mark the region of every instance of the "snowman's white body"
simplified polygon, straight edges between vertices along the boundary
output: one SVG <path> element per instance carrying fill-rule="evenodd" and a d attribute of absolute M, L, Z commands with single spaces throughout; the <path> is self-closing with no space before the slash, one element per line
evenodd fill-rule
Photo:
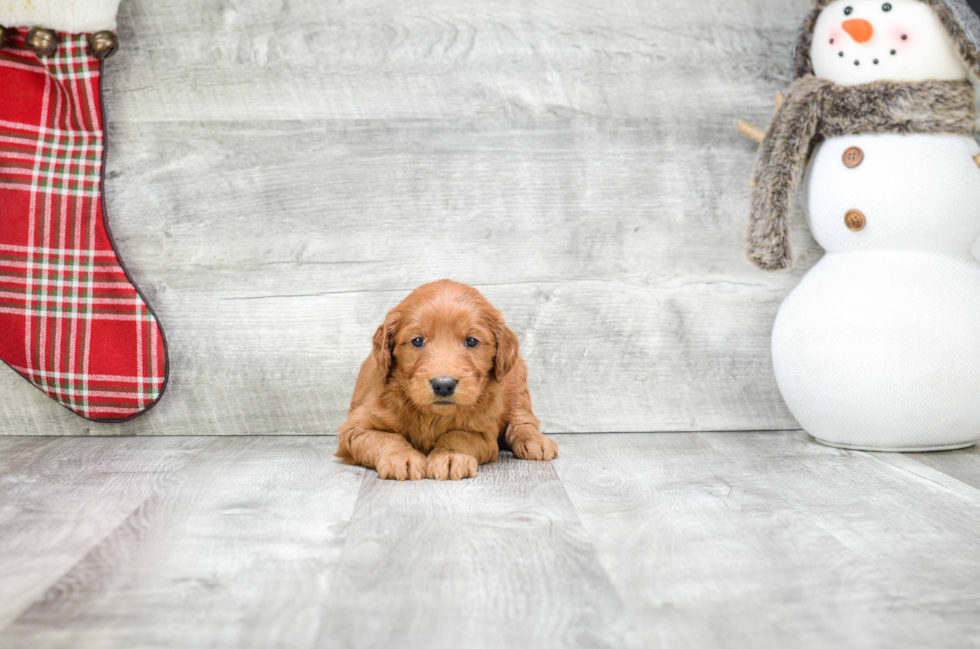
<path fill-rule="evenodd" d="M 980 147 L 971 137 L 936 134 L 871 134 L 827 139 L 814 151 L 804 184 L 810 230 L 827 253 L 807 274 L 781 306 L 773 329 L 772 352 L 776 379 L 788 407 L 804 429 L 820 441 L 837 446 L 881 450 L 926 450 L 970 446 L 980 438 L 980 262 L 969 253 L 980 233 L 980 171 L 973 159 Z M 814 28 L 810 57 L 816 75 L 844 86 L 879 81 L 966 80 L 967 73 L 938 17 L 928 5 L 918 0 L 834 0 L 821 11 Z M 851 231 L 844 219 L 849 210 L 859 210 L 866 220 L 863 229 Z M 853 146 L 861 150 L 861 164 L 845 164 L 844 152 Z"/>
<path fill-rule="evenodd" d="M 777 381 L 786 403 L 803 428 L 820 441 L 839 446 L 886 450 L 920 450 L 968 446 L 980 439 L 980 263 L 969 252 L 980 233 L 980 170 L 972 159 L 980 150 L 973 138 L 951 135 L 863 135 L 828 139 L 815 150 L 805 182 L 808 219 L 813 235 L 827 252 L 782 304 L 773 329 L 772 354 Z M 858 232 L 849 230 L 843 216 L 854 208 L 866 215 L 866 226 Z M 845 149 L 860 147 L 864 160 L 852 169 L 842 162 Z"/>

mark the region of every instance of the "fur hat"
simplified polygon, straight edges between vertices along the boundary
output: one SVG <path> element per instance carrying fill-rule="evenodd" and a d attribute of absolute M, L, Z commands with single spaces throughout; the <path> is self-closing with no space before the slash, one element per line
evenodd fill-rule
<path fill-rule="evenodd" d="M 960 57 L 970 72 L 975 83 L 980 77 L 980 17 L 971 9 L 966 0 L 920 0 L 931 7 L 935 11 L 956 47 Z M 815 24 L 820 12 L 834 0 L 814 0 L 814 9 L 801 27 L 795 53 L 795 74 L 797 78 L 813 73 L 810 57 L 811 46 Z"/>

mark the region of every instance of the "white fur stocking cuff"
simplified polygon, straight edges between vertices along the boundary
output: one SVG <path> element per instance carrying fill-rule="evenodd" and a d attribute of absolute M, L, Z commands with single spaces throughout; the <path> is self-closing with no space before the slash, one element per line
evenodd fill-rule
<path fill-rule="evenodd" d="M 41 27 L 71 33 L 89 33 L 104 30 L 115 31 L 117 11 L 121 0 L 0 0 L 0 25 L 9 28 L 18 28 Z"/>

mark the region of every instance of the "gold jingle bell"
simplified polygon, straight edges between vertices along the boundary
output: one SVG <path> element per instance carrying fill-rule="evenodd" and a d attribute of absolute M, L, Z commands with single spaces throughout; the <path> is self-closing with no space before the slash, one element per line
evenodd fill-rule
<path fill-rule="evenodd" d="M 6 45 L 7 37 L 7 30 L 2 26 L 0 26 L 0 48 L 2 48 Z"/>
<path fill-rule="evenodd" d="M 58 44 L 57 36 L 53 30 L 39 27 L 35 27 L 30 29 L 26 38 L 26 45 L 40 57 L 44 57 L 51 56 L 57 50 Z"/>
<path fill-rule="evenodd" d="M 102 61 L 112 56 L 119 48 L 119 42 L 117 36 L 112 31 L 100 31 L 91 35 L 88 40 L 88 44 L 90 52 L 98 60 Z"/>

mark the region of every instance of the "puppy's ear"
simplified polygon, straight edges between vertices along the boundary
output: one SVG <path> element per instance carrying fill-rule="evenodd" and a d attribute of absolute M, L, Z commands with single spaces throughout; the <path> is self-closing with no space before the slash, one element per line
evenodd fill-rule
<path fill-rule="evenodd" d="M 504 377 L 508 374 L 518 360 L 519 354 L 519 344 L 515 333 L 504 324 L 503 318 L 498 315 L 498 322 L 496 330 L 496 355 L 494 361 L 494 377 L 497 382 L 502 381 Z"/>
<path fill-rule="evenodd" d="M 384 322 L 377 330 L 373 338 L 372 355 L 378 367 L 381 376 L 386 380 L 390 376 L 394 363 L 394 358 L 393 354 L 396 335 L 401 317 L 399 312 L 393 310 L 388 313 Z"/>

